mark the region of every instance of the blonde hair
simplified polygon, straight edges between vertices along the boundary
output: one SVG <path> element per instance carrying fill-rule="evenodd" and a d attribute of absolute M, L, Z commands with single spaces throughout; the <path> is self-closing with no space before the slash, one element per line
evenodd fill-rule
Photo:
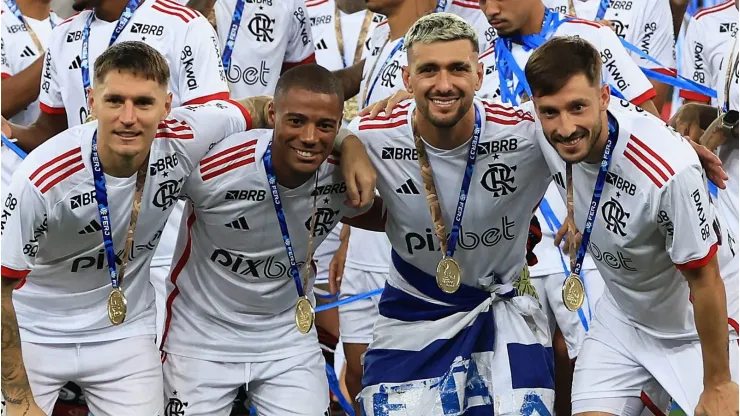
<path fill-rule="evenodd" d="M 441 12 L 427 15 L 419 18 L 409 30 L 405 37 L 405 47 L 408 52 L 415 43 L 428 44 L 440 41 L 451 41 L 465 39 L 470 41 L 476 53 L 480 52 L 478 42 L 478 37 L 475 29 L 461 17 L 450 13 Z"/>

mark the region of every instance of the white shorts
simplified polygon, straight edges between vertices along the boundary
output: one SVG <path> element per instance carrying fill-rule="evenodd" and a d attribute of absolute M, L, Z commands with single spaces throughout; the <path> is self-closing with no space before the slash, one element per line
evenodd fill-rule
<path fill-rule="evenodd" d="M 251 402 L 260 416 L 297 415 L 313 416 L 328 415 L 329 391 L 324 358 L 319 348 L 307 353 L 281 360 L 253 363 L 238 363 L 214 362 L 167 354 L 163 363 L 165 403 L 165 415 L 176 414 L 211 416 L 227 416 L 231 414 L 233 403 L 240 387 L 245 384 Z"/>
<path fill-rule="evenodd" d="M 153 286 L 155 293 L 156 325 L 157 342 L 161 340 L 163 331 L 166 312 L 166 299 L 167 295 L 166 290 L 166 282 L 169 276 L 170 269 L 170 265 L 165 266 L 155 266 L 150 268 L 150 280 Z"/>
<path fill-rule="evenodd" d="M 703 389 L 703 368 L 700 342 L 658 339 L 616 318 L 610 309 L 600 307 L 587 334 L 576 363 L 572 393 L 572 414 L 590 411 L 595 411 L 627 416 L 640 414 L 640 409 L 632 409 L 628 413 L 625 403 L 641 396 L 644 391 L 656 408 L 667 414 L 671 397 L 688 416 L 692 416 Z M 738 347 L 736 342 L 730 342 L 730 363 L 733 382 L 738 380 Z"/>
<path fill-rule="evenodd" d="M 62 387 L 69 381 L 76 383 L 82 390 L 91 413 L 97 416 L 153 416 L 162 414 L 162 374 L 160 356 L 153 336 L 146 335 L 111 341 L 77 344 L 43 344 L 22 342 L 22 350 L 24 362 L 35 401 L 46 414 L 51 414 Z"/>
<path fill-rule="evenodd" d="M 604 282 L 597 269 L 583 271 L 583 275 L 586 297 L 580 311 L 572 312 L 565 307 L 562 300 L 562 286 L 566 277 L 564 273 L 560 273 L 539 277 L 532 277 L 531 281 L 535 287 L 543 310 L 547 315 L 551 334 L 553 334 L 557 325 L 563 334 L 568 350 L 569 357 L 573 359 L 577 357 L 592 318 L 596 302 L 604 290 Z"/>
<path fill-rule="evenodd" d="M 373 327 L 378 317 L 378 306 L 380 295 L 371 297 L 339 306 L 340 337 L 343 343 L 368 344 L 373 340 Z M 345 266 L 341 287 L 342 297 L 358 295 L 370 291 L 383 288 L 388 278 L 388 273 L 384 273 L 365 271 Z"/>

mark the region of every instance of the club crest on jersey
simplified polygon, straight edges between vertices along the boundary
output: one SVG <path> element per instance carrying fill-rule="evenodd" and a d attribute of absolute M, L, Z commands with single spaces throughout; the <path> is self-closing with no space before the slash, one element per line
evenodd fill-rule
<path fill-rule="evenodd" d="M 401 67 L 397 60 L 394 60 L 386 67 L 381 75 L 381 83 L 383 87 L 390 88 L 395 88 L 396 85 L 395 81 L 396 75 Z"/>
<path fill-rule="evenodd" d="M 272 25 L 275 23 L 275 19 L 269 18 L 271 17 L 263 13 L 256 13 L 253 18 L 249 21 L 248 26 L 249 31 L 254 35 L 256 40 L 260 42 L 272 42 L 274 41 Z"/>
<path fill-rule="evenodd" d="M 339 214 L 339 210 L 333 210 L 330 208 L 321 207 L 323 208 L 317 208 L 315 216 L 314 216 L 316 223 L 315 225 L 314 236 L 319 236 L 327 234 L 331 231 L 333 225 L 335 220 L 335 217 Z M 311 227 L 311 223 L 312 217 L 309 217 L 305 223 L 306 229 L 310 231 Z"/>
<path fill-rule="evenodd" d="M 152 204 L 156 207 L 160 208 L 164 211 L 173 205 L 178 200 L 184 179 L 180 179 L 178 180 L 167 180 L 160 183 L 152 201 Z"/>
<path fill-rule="evenodd" d="M 610 20 L 612 27 L 614 31 L 617 36 L 624 39 L 626 36 L 626 30 L 628 30 L 630 25 L 629 24 L 625 24 L 619 20 L 613 19 L 611 20 Z"/>
<path fill-rule="evenodd" d="M 182 402 L 179 398 L 175 397 L 170 397 L 167 404 L 165 406 L 164 412 L 164 416 L 185 416 L 185 409 L 188 405 L 188 402 Z M 177 391 L 173 391 L 173 395 L 175 396 L 177 395 Z"/>
<path fill-rule="evenodd" d="M 623 237 L 627 236 L 623 229 L 626 227 L 626 219 L 630 217 L 630 213 L 626 212 L 617 199 L 611 197 L 610 200 L 604 203 L 601 210 L 603 218 L 606 222 L 606 226 L 607 230 L 611 231 L 615 234 Z"/>
<path fill-rule="evenodd" d="M 489 168 L 483 175 L 480 182 L 485 189 L 492 193 L 494 197 L 504 196 L 509 194 L 515 192 L 517 188 L 514 184 L 515 179 L 513 174 L 516 170 L 516 165 L 511 166 L 501 163 L 488 164 Z"/>

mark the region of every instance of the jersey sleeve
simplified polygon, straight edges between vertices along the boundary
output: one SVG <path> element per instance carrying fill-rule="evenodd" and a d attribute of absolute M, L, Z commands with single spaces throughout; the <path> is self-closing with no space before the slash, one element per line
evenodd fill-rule
<path fill-rule="evenodd" d="M 644 23 L 639 33 L 639 45 L 637 45 L 642 51 L 662 64 L 663 67 L 673 70 L 676 69 L 675 47 L 674 38 L 673 23 L 671 19 L 671 11 L 669 2 L 665 1 L 654 1 L 647 4 Z M 641 57 L 635 56 L 637 62 L 639 66 L 658 70 L 672 76 L 672 72 L 665 71 L 650 61 Z"/>
<path fill-rule="evenodd" d="M 33 186 L 25 175 L 19 174 L 13 177 L 7 193 L 4 197 L 2 209 L 2 245 L 1 251 L 2 277 L 24 279 L 33 268 L 39 250 L 45 239 L 48 228 L 47 221 L 46 203 L 39 191 Z"/>
<path fill-rule="evenodd" d="M 57 27 L 52 33 L 52 38 L 49 47 L 45 53 L 40 86 L 39 100 L 40 110 L 46 113 L 57 115 L 66 113 L 62 95 L 61 87 L 58 82 L 61 75 L 56 70 L 56 64 L 57 54 L 62 49 L 56 47 L 57 43 L 55 37 L 64 36 Z"/>
<path fill-rule="evenodd" d="M 5 42 L 4 43 L 5 37 L 3 36 L 0 40 L 0 61 L 1 78 L 4 79 L 11 77 L 14 74 L 11 67 L 6 53 Z"/>
<path fill-rule="evenodd" d="M 181 101 L 184 105 L 193 104 L 201 104 L 212 100 L 229 99 L 229 92 L 223 67 L 216 34 L 209 22 L 203 16 L 198 16 L 188 27 L 180 55 L 180 63 L 178 67 L 179 90 Z"/>
<path fill-rule="evenodd" d="M 712 225 L 713 217 L 710 201 L 700 167 L 693 166 L 676 173 L 663 189 L 660 197 L 657 220 L 659 230 L 665 237 L 665 247 L 676 267 L 681 270 L 701 267 L 707 264 L 717 250 L 717 237 Z"/>
<path fill-rule="evenodd" d="M 618 37 L 610 27 L 603 26 L 598 29 L 599 46 L 602 63 L 602 73 L 606 82 L 626 99 L 635 105 L 639 105 L 655 97 L 656 93 L 651 83 L 632 59 L 621 43 Z"/>
<path fill-rule="evenodd" d="M 704 46 L 701 34 L 701 26 L 695 18 L 692 18 L 687 27 L 681 48 L 681 59 L 679 67 L 679 75 L 692 80 L 697 83 L 707 87 L 712 87 L 708 67 L 709 63 L 703 52 Z M 679 95 L 685 99 L 707 103 L 711 102 L 711 98 L 700 93 L 687 90 L 680 90 Z"/>
<path fill-rule="evenodd" d="M 169 119 L 160 124 L 156 138 L 173 139 L 168 142 L 183 154 L 190 172 L 195 168 L 210 148 L 225 138 L 233 134 L 251 129 L 252 123 L 250 114 L 242 105 L 234 101 L 224 101 L 218 100 L 198 105 L 182 107 L 173 110 Z"/>
<path fill-rule="evenodd" d="M 308 14 L 303 0 L 293 0 L 294 5 L 292 15 L 290 29 L 283 66 L 283 70 L 287 70 L 294 66 L 311 62 L 315 62 L 315 50 L 311 30 L 308 23 Z"/>

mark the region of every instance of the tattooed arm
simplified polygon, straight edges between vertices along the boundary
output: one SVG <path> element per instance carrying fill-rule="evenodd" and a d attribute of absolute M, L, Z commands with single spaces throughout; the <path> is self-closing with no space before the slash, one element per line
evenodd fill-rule
<path fill-rule="evenodd" d="M 9 416 L 24 415 L 44 415 L 43 411 L 35 404 L 22 357 L 21 342 L 16 315 L 12 301 L 12 292 L 19 282 L 18 279 L 2 277 L 0 300 L 2 311 L 1 317 L 2 337 L 2 369 L 2 393 L 6 402 Z"/>

